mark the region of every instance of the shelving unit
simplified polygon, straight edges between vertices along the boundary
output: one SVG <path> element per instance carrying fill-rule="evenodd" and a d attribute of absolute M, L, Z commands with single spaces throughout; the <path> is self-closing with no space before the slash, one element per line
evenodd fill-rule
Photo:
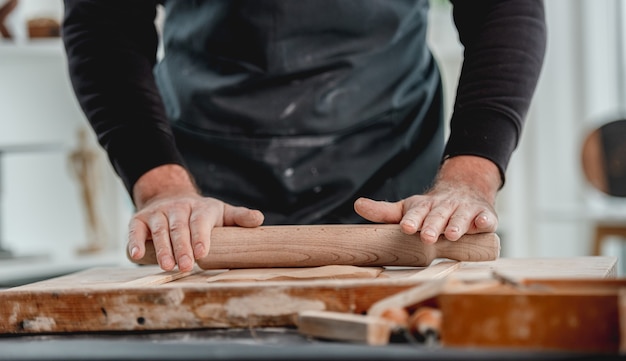
<path fill-rule="evenodd" d="M 13 42 L 7 41 L 0 42 L 0 54 L 7 55 L 34 56 L 52 55 L 53 56 L 64 55 L 62 40 L 58 38 L 52 38 L 50 39 L 38 39 L 34 40 Z"/>
<path fill-rule="evenodd" d="M 96 266 L 128 265 L 123 248 L 126 224 L 130 211 L 112 170 L 103 169 L 104 197 L 103 206 L 112 242 L 107 249 L 97 254 L 78 254 L 78 249 L 85 245 L 85 228 L 83 211 L 78 188 L 68 169 L 65 159 L 76 143 L 76 130 L 87 123 L 74 97 L 67 72 L 63 43 L 60 38 L 26 40 L 0 41 L 0 96 L 3 105 L 0 109 L 0 151 L 2 155 L 0 181 L 2 185 L 0 196 L 0 251 L 5 249 L 5 259 L 0 258 L 0 288 L 26 283 Z M 33 151 L 37 145 L 54 145 L 40 151 Z"/>

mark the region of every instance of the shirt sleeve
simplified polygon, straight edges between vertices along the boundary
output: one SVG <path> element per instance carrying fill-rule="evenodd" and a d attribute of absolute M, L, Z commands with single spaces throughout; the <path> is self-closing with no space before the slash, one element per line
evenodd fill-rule
<path fill-rule="evenodd" d="M 450 127 L 450 136 L 444 152 L 444 159 L 459 155 L 476 155 L 492 160 L 499 168 L 503 179 L 511 156 L 518 144 L 528 110 L 542 67 L 546 44 L 546 27 L 543 1 L 539 0 L 452 1 L 454 22 L 458 30 L 460 41 L 464 47 L 464 57 Z"/>
<path fill-rule="evenodd" d="M 101 145 L 106 150 L 110 161 L 131 196 L 133 185 L 142 174 L 155 167 L 165 164 L 184 164 L 176 148 L 174 139 L 153 74 L 158 44 L 158 35 L 154 24 L 157 1 L 99 0 L 64 0 L 65 11 L 62 29 L 62 37 L 66 51 L 70 78 L 78 101 L 96 134 Z"/>

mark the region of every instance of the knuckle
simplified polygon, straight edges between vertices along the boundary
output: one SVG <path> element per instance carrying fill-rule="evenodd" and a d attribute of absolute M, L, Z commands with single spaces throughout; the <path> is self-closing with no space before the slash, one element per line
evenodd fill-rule
<path fill-rule="evenodd" d="M 195 231 L 191 233 L 191 239 L 195 241 L 195 243 L 202 243 L 203 241 L 202 237 L 203 237 L 202 233 L 198 231 Z"/>
<path fill-rule="evenodd" d="M 457 200 L 448 198 L 446 198 L 438 201 L 436 207 L 434 207 L 434 209 L 443 210 L 450 212 L 454 210 L 458 209 L 459 204 Z"/>
<path fill-rule="evenodd" d="M 470 215 L 464 212 L 457 212 L 450 217 L 450 222 L 458 223 L 467 222 L 470 220 Z"/>
<path fill-rule="evenodd" d="M 413 217 L 420 217 L 424 216 L 429 213 L 430 207 L 426 204 L 421 203 L 423 204 L 416 204 L 406 211 L 406 216 Z"/>
<path fill-rule="evenodd" d="M 168 248 L 164 247 L 158 247 L 156 250 L 155 255 L 156 253 L 157 258 L 161 259 L 161 256 L 166 255 L 170 255 L 170 252 Z"/>
<path fill-rule="evenodd" d="M 134 239 L 137 235 L 139 231 L 138 230 L 136 227 L 130 226 L 128 232 L 129 238 L 133 238 Z"/>
<path fill-rule="evenodd" d="M 170 225 L 169 230 L 171 235 L 181 236 L 185 230 L 186 229 L 186 225 L 182 222 L 174 222 Z"/>
<path fill-rule="evenodd" d="M 136 230 L 146 224 L 144 222 L 140 219 L 136 217 L 133 217 L 128 223 L 128 230 L 131 231 L 136 232 L 138 231 Z"/>
<path fill-rule="evenodd" d="M 203 220 L 203 214 L 199 213 L 200 212 L 195 212 L 194 214 L 193 212 L 189 218 L 189 223 L 192 225 L 196 225 L 200 224 Z"/>
<path fill-rule="evenodd" d="M 428 218 L 431 220 L 443 220 L 448 219 L 447 215 L 441 211 L 439 210 L 433 210 L 428 214 Z"/>
<path fill-rule="evenodd" d="M 413 209 L 420 210 L 429 210 L 431 207 L 431 203 L 427 201 L 423 200 L 425 201 L 420 201 L 413 204 L 412 207 Z"/>
<path fill-rule="evenodd" d="M 151 228 L 151 233 L 156 237 L 162 237 L 168 234 L 170 232 L 169 231 L 165 225 L 161 223 L 155 223 L 157 224 L 153 224 Z"/>
<path fill-rule="evenodd" d="M 190 223 L 195 223 L 199 222 L 201 218 L 198 212 L 194 212 L 190 215 L 189 220 Z"/>
<path fill-rule="evenodd" d="M 178 255 L 182 255 L 186 253 L 187 247 L 184 246 L 180 244 L 176 244 L 173 248 L 175 254 Z"/>

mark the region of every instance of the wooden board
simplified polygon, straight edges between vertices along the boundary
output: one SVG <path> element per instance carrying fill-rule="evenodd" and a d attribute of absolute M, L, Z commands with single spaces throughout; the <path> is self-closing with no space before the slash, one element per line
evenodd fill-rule
<path fill-rule="evenodd" d="M 428 267 L 405 268 L 393 267 L 382 270 L 375 278 L 333 279 L 288 279 L 263 281 L 209 282 L 210 278 L 225 272 L 225 270 L 197 270 L 189 273 L 161 272 L 154 266 L 119 268 L 96 268 L 49 280 L 0 291 L 0 334 L 60 333 L 70 332 L 162 330 L 233 327 L 293 326 L 298 312 L 306 310 L 326 310 L 362 314 L 376 301 L 430 280 L 451 275 L 470 278 L 490 277 L 494 270 L 516 279 L 532 277 L 567 278 L 606 278 L 615 276 L 616 259 L 612 257 L 580 257 L 557 259 L 503 259 L 485 262 L 456 262 L 441 260 Z"/>
<path fill-rule="evenodd" d="M 626 327 L 620 323 L 626 311 L 620 298 L 626 290 L 626 278 L 615 279 L 535 280 L 518 284 L 506 284 L 496 288 L 479 290 L 468 292 L 445 292 L 437 297 L 437 304 L 442 314 L 441 331 L 441 342 L 444 347 L 471 347 L 507 349 L 535 349 L 539 350 L 596 352 L 611 353 L 623 352 L 624 346 L 622 339 L 626 333 Z"/>

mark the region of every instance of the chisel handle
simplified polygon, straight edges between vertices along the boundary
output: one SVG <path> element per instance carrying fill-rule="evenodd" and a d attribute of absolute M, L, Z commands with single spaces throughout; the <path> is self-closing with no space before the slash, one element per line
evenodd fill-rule
<path fill-rule="evenodd" d="M 329 265 L 380 266 L 428 266 L 435 258 L 444 258 L 460 261 L 488 261 L 498 259 L 500 251 L 500 239 L 496 233 L 466 234 L 456 241 L 451 241 L 441 236 L 436 243 L 427 245 L 420 240 L 419 234 L 409 235 L 403 233 L 397 224 L 351 224 L 347 225 L 288 225 L 262 226 L 253 228 L 235 227 L 217 227 L 212 230 L 209 255 L 197 261 L 200 268 L 209 269 L 263 268 L 280 267 L 313 267 Z M 147 241 L 145 257 L 135 262 L 141 264 L 157 264 L 153 242 Z"/>

